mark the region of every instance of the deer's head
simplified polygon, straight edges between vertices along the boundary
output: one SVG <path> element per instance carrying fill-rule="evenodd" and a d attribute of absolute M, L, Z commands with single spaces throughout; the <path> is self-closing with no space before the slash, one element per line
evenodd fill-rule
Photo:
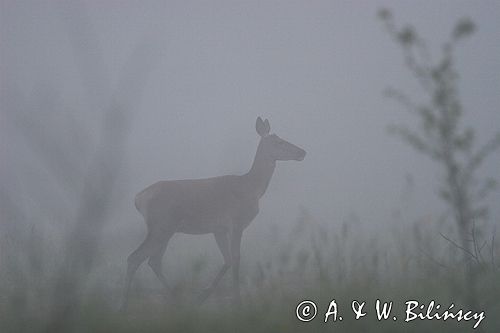
<path fill-rule="evenodd" d="M 261 137 L 261 141 L 259 146 L 260 152 L 265 157 L 274 161 L 284 161 L 293 160 L 302 161 L 306 155 L 306 151 L 291 143 L 286 141 L 274 134 L 269 134 L 270 130 L 270 125 L 268 120 L 263 121 L 259 116 L 256 122 L 256 131 Z"/>

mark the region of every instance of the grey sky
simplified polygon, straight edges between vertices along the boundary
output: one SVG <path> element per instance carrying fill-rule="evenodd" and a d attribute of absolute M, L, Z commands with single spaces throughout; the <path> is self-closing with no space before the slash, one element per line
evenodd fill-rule
<path fill-rule="evenodd" d="M 134 117 L 128 140 L 127 163 L 120 176 L 120 212 L 114 220 L 116 224 L 139 224 L 133 203 L 134 194 L 159 179 L 201 178 L 229 173 L 244 173 L 249 169 L 259 140 L 254 127 L 256 116 L 268 118 L 273 132 L 307 150 L 308 154 L 303 162 L 279 163 L 257 220 L 291 221 L 296 215 L 301 204 L 319 218 L 338 223 L 355 210 L 366 224 L 383 223 L 398 204 L 407 173 L 414 175 L 416 187 L 409 217 L 436 214 L 444 211 L 435 194 L 435 181 L 440 172 L 435 166 L 387 133 L 385 128 L 392 123 L 412 123 L 403 110 L 381 95 L 386 86 L 397 86 L 411 93 L 417 86 L 404 67 L 400 50 L 389 38 L 376 16 L 377 8 L 391 8 L 398 23 L 412 23 L 422 36 L 429 39 L 434 52 L 448 35 L 457 19 L 467 16 L 477 23 L 479 30 L 458 49 L 458 68 L 461 74 L 461 91 L 468 120 L 478 126 L 480 142 L 500 129 L 500 56 L 500 3 L 495 1 L 201 1 L 85 1 L 84 5 L 104 63 L 103 76 L 112 87 L 116 85 L 127 60 L 138 45 L 145 45 L 157 55 L 140 100 L 134 107 Z M 0 1 L 0 68 L 2 89 L 13 86 L 27 99 L 51 85 L 69 112 L 74 112 L 82 123 L 92 127 L 100 120 L 85 96 L 67 28 L 70 11 L 59 2 L 45 1 Z M 10 161 L 6 163 L 9 173 L 18 170 L 20 164 L 33 161 L 15 130 L 2 123 L 1 148 Z M 500 157 L 497 152 L 483 171 L 497 178 Z M 492 207 L 498 220 L 500 208 Z M 491 202 L 499 202 L 497 194 Z"/>

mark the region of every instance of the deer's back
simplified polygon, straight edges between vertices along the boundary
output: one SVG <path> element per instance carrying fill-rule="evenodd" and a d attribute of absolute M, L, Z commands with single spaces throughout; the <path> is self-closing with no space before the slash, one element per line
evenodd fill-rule
<path fill-rule="evenodd" d="M 253 219 L 258 211 L 258 200 L 245 190 L 245 186 L 241 181 L 240 176 L 230 175 L 212 178 L 165 181 L 157 182 L 136 195 L 136 207 L 144 217 L 147 224 L 165 221 L 170 221 L 181 224 L 187 227 L 187 233 L 196 233 L 213 232 L 210 230 L 201 230 L 204 227 L 210 229 L 213 223 L 222 223 L 226 220 L 243 219 Z M 194 230 L 196 226 L 201 226 L 199 231 Z"/>

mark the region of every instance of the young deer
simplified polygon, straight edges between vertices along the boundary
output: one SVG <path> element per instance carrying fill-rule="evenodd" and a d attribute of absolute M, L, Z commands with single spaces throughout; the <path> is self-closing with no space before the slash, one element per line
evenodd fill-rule
<path fill-rule="evenodd" d="M 162 272 L 162 259 L 169 240 L 175 232 L 190 234 L 213 234 L 224 259 L 224 264 L 209 287 L 201 294 L 201 302 L 208 298 L 228 269 L 232 268 L 234 299 L 238 302 L 240 298 L 239 287 L 240 245 L 243 231 L 257 215 L 259 210 L 259 200 L 265 192 L 275 168 L 276 161 L 303 160 L 306 154 L 304 150 L 280 138 L 276 134 L 269 135 L 270 127 L 268 120 L 263 121 L 259 116 L 256 122 L 256 131 L 261 137 L 251 170 L 243 175 L 229 175 L 205 179 L 160 181 L 146 188 L 135 196 L 135 206 L 144 218 L 148 229 L 147 237 L 142 243 L 128 258 L 128 265 L 122 309 L 126 310 L 131 282 L 138 267 L 147 259 L 150 266 L 164 287 L 168 290 L 167 281 Z"/>

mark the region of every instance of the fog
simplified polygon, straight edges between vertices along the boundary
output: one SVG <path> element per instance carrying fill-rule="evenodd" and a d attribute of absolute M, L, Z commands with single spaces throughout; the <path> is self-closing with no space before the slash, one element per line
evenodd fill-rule
<path fill-rule="evenodd" d="M 412 128 L 416 120 L 382 93 L 388 87 L 398 87 L 417 100 L 424 95 L 405 65 L 400 47 L 392 40 L 377 17 L 379 8 L 390 8 L 398 25 L 411 24 L 428 43 L 433 57 L 438 58 L 442 41 L 447 39 L 457 20 L 466 16 L 477 24 L 477 31 L 456 49 L 456 66 L 460 75 L 459 91 L 465 112 L 463 121 L 476 129 L 477 142 L 484 142 L 500 129 L 500 60 L 500 3 L 493 1 L 361 1 L 66 1 L 0 1 L 0 140 L 2 203 L 1 231 L 16 229 L 22 234 L 34 228 L 59 251 L 86 209 L 102 210 L 102 224 L 95 227 L 99 237 L 93 272 L 119 287 L 123 284 L 127 256 L 142 242 L 147 229 L 134 204 L 135 194 L 159 180 L 194 179 L 249 172 L 260 139 L 254 127 L 257 116 L 270 120 L 271 132 L 308 151 L 304 161 L 279 161 L 265 196 L 260 201 L 260 212 L 244 234 L 242 244 L 242 264 L 269 256 L 258 244 L 274 241 L 269 225 L 289 234 L 303 212 L 318 223 L 338 227 L 348 222 L 356 234 L 394 237 L 391 231 L 397 224 L 409 234 L 415 220 L 434 220 L 451 216 L 448 208 L 437 194 L 437 184 L 443 175 L 441 167 L 386 131 L 390 124 L 405 124 Z M 181 251 L 212 254 L 208 266 L 221 265 L 214 240 L 207 236 L 176 235 L 166 254 L 166 268 L 186 264 Z M 497 225 L 500 217 L 500 191 L 489 196 L 488 230 Z M 500 155 L 497 150 L 485 163 L 479 174 L 499 178 Z M 84 205 L 86 195 L 105 183 L 109 191 L 106 195 L 98 191 L 99 209 Z M 151 272 L 143 269 L 139 275 L 157 287 Z M 440 237 L 437 230 L 423 237 Z M 103 162 L 106 174 L 99 173 Z"/>

